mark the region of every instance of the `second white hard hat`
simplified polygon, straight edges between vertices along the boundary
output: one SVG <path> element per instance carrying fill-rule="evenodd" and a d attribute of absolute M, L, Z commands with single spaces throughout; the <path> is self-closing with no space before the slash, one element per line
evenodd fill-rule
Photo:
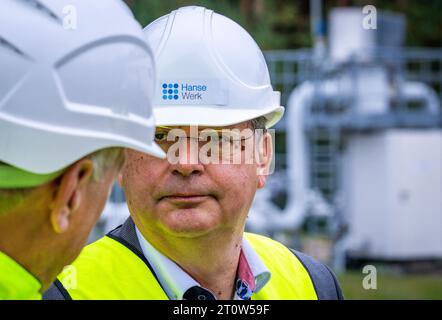
<path fill-rule="evenodd" d="M 0 161 L 32 173 L 41 174 L 52 173 L 65 167 L 89 153 L 108 147 L 128 147 L 157 156 L 164 156 L 163 152 L 153 141 L 155 125 L 151 105 L 155 75 L 153 54 L 143 38 L 143 32 L 124 3 L 119 0 L 34 0 L 30 1 L 0 0 Z"/>
<path fill-rule="evenodd" d="M 181 8 L 154 21 L 145 28 L 145 37 L 155 54 L 157 66 L 157 80 L 153 105 L 155 117 L 158 125 L 181 125 L 226 126 L 265 116 L 267 120 L 266 126 L 271 127 L 282 118 L 284 109 L 280 104 L 280 93 L 273 91 L 266 62 L 262 53 L 255 41 L 242 27 L 230 19 L 203 7 L 192 6 Z"/>

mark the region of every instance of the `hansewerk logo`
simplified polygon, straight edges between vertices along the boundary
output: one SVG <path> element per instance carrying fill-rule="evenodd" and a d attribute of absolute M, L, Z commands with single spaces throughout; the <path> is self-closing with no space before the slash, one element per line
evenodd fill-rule
<path fill-rule="evenodd" d="M 203 94 L 208 90 L 208 86 L 199 84 L 181 83 L 162 83 L 162 96 L 163 100 L 203 100 Z"/>
<path fill-rule="evenodd" d="M 179 98 L 178 94 L 179 92 L 178 87 L 179 89 L 179 87 L 178 83 L 163 83 L 162 86 L 163 100 L 178 100 Z"/>

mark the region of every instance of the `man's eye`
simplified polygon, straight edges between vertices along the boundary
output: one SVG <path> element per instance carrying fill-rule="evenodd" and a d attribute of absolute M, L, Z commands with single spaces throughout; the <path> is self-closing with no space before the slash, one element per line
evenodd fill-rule
<path fill-rule="evenodd" d="M 162 142 L 167 141 L 167 133 L 160 132 L 156 132 L 154 137 L 156 142 Z"/>

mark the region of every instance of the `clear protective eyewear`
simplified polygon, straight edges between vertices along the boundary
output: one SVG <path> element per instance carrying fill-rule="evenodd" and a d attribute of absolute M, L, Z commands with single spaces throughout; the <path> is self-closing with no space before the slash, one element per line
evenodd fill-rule
<path fill-rule="evenodd" d="M 236 156 L 240 156 L 243 151 L 247 151 L 254 152 L 254 139 L 254 131 L 250 128 L 241 129 L 231 128 L 216 129 L 212 128 L 207 128 L 200 130 L 195 129 L 190 131 L 190 135 L 181 129 L 165 126 L 157 126 L 154 137 L 155 142 L 161 147 L 164 152 L 169 153 L 172 147 L 174 152 L 181 147 L 183 142 L 190 141 L 191 149 L 192 150 L 192 146 L 199 147 L 194 149 L 200 156 L 209 157 L 212 161 L 221 160 L 231 160 Z"/>

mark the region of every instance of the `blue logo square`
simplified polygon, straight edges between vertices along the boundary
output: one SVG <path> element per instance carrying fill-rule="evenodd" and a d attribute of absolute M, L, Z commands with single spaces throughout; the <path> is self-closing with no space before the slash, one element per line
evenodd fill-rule
<path fill-rule="evenodd" d="M 162 99 L 165 100 L 178 100 L 179 98 L 179 84 L 177 83 L 163 83 L 162 86 Z"/>

